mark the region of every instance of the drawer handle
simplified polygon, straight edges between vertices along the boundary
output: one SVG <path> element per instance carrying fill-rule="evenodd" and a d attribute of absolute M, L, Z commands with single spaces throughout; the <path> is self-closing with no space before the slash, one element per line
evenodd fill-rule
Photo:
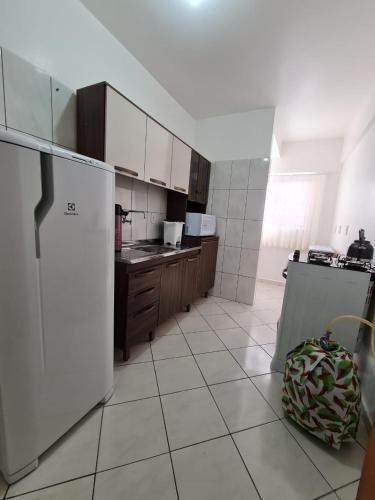
<path fill-rule="evenodd" d="M 159 180 L 155 178 L 150 178 L 150 182 L 152 182 L 156 184 L 158 184 L 162 186 L 166 186 L 166 182 Z"/>
<path fill-rule="evenodd" d="M 175 186 L 174 185 L 174 189 L 178 191 L 185 192 L 186 192 L 186 189 L 181 187 Z"/>
<path fill-rule="evenodd" d="M 193 262 L 198 260 L 198 258 L 196 257 L 192 258 L 188 258 L 188 260 L 187 258 L 188 262 Z"/>
<path fill-rule="evenodd" d="M 138 297 L 142 295 L 148 295 L 155 291 L 155 287 L 151 287 L 153 288 L 150 288 L 146 290 L 142 291 L 137 294 L 136 293 L 136 297 Z"/>
<path fill-rule="evenodd" d="M 151 311 L 156 307 L 155 304 L 152 305 L 142 309 L 136 313 L 135 312 L 134 317 L 138 316 L 142 314 L 147 313 Z"/>
<path fill-rule="evenodd" d="M 135 277 L 139 278 L 137 277 L 142 277 L 146 275 L 150 275 L 154 273 L 156 271 L 153 269 L 151 270 L 145 271 L 137 273 L 135 276 Z"/>
<path fill-rule="evenodd" d="M 178 264 L 178 262 L 173 263 L 167 265 L 168 269 L 170 267 L 176 267 Z"/>
<path fill-rule="evenodd" d="M 133 176 L 138 177 L 138 172 L 132 170 L 127 168 L 118 166 L 114 166 L 115 170 L 128 174 Z"/>

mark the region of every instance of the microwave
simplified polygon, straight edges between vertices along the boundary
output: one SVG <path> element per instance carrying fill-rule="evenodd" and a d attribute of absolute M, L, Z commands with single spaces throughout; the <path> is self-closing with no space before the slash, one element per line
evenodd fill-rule
<path fill-rule="evenodd" d="M 186 214 L 185 231 L 185 235 L 194 236 L 204 236 L 215 235 L 216 231 L 216 217 L 212 215 L 207 215 L 207 214 L 187 212 Z"/>

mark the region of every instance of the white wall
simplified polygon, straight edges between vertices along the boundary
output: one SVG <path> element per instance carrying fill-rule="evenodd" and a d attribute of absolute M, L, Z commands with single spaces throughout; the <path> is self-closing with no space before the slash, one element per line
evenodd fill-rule
<path fill-rule="evenodd" d="M 69 87 L 75 89 L 91 84 L 106 80 L 177 135 L 190 144 L 194 146 L 195 132 L 195 121 L 166 91 L 150 74 L 78 0 L 65 0 L 61 2 L 56 0 L 1 0 L 0 15 L 0 45 L 8 49 L 54 76 Z"/>
<path fill-rule="evenodd" d="M 312 140 L 308 141 L 288 142 L 283 143 L 280 152 L 280 158 L 273 159 L 271 163 L 271 173 L 286 173 L 313 172 L 324 174 L 326 178 L 322 204 L 318 227 L 317 240 L 310 243 L 330 244 L 334 218 L 336 199 L 341 167 L 340 160 L 344 140 L 337 138 L 332 139 Z M 283 282 L 281 273 L 286 265 L 289 253 L 295 249 L 288 249 L 261 247 L 258 270 L 258 278 L 274 281 Z"/>
<path fill-rule="evenodd" d="M 202 154 L 212 161 L 237 160 L 248 158 L 255 158 L 270 157 L 275 112 L 274 108 L 266 108 L 243 113 L 238 113 L 210 118 L 197 121 L 196 132 L 196 147 Z"/>
<path fill-rule="evenodd" d="M 357 236 L 357 231 L 361 228 L 365 228 L 367 238 L 375 245 L 375 112 L 375 106 L 372 107 L 373 117 L 368 113 L 371 108 L 364 111 L 363 115 L 357 118 L 355 127 L 349 132 L 345 142 L 344 151 L 345 156 L 338 193 L 338 197 L 335 218 L 335 226 L 332 236 L 332 243 L 341 253 L 346 253 L 348 246 Z M 361 375 L 362 401 L 366 415 L 371 420 L 375 415 L 375 361 L 372 355 L 368 337 L 362 340 L 359 359 Z M 375 321 L 374 313 L 371 321 Z M 362 123 L 362 130 L 358 124 Z"/>

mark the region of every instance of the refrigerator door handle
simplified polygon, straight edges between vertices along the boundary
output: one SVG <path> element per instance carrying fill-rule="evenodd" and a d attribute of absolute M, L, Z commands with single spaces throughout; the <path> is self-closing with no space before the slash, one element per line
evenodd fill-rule
<path fill-rule="evenodd" d="M 45 153 L 41 153 L 40 157 L 41 167 L 41 185 L 42 195 L 34 211 L 35 229 L 35 240 L 36 256 L 38 260 L 40 257 L 40 241 L 39 232 L 41 224 L 53 204 L 54 198 L 53 167 L 52 164 L 52 155 Z"/>

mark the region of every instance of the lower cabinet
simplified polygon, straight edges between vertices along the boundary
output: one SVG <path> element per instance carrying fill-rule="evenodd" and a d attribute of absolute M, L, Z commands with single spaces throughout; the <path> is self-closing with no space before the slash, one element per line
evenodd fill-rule
<path fill-rule="evenodd" d="M 208 295 L 208 291 L 214 286 L 215 278 L 217 256 L 219 239 L 218 236 L 183 236 L 183 244 L 186 244 L 190 246 L 200 245 L 201 247 L 199 271 L 199 281 L 198 286 L 200 294 Z"/>
<path fill-rule="evenodd" d="M 115 303 L 114 336 L 115 346 L 123 351 L 123 358 L 125 362 L 129 357 L 131 344 L 144 340 L 152 340 L 157 326 L 184 308 L 189 308 L 190 304 L 200 295 L 199 281 L 200 271 L 200 249 L 193 249 L 167 260 L 160 259 L 158 264 L 150 266 L 150 261 L 144 263 L 142 268 L 139 263 L 133 266 L 120 258 L 116 260 L 115 275 Z M 137 265 L 137 271 L 133 270 Z"/>
<path fill-rule="evenodd" d="M 181 297 L 183 282 L 183 271 L 185 260 L 180 260 L 175 262 L 169 263 L 162 266 L 160 293 L 159 316 L 159 323 L 161 323 L 181 310 Z"/>
<path fill-rule="evenodd" d="M 196 255 L 186 259 L 184 262 L 182 288 L 181 303 L 182 307 L 186 307 L 189 312 L 190 306 L 200 295 L 199 279 L 200 275 L 200 255 Z"/>

